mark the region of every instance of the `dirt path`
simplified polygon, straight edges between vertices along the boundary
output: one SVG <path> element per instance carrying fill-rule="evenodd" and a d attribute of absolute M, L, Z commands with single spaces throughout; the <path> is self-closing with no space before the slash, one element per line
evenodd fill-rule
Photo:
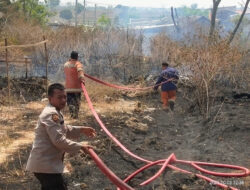
<path fill-rule="evenodd" d="M 249 147 L 250 137 L 249 118 L 250 112 L 249 108 L 250 104 L 249 100 L 235 100 L 230 96 L 220 110 L 221 102 L 218 102 L 218 106 L 214 107 L 214 114 L 211 119 L 207 120 L 200 116 L 198 112 L 188 112 L 188 102 L 181 98 L 181 94 L 177 94 L 179 98 L 174 113 L 162 111 L 159 101 L 159 95 L 151 95 L 139 97 L 124 97 L 125 101 L 137 102 L 136 106 L 132 106 L 132 112 L 122 112 L 121 108 L 116 109 L 116 114 L 111 114 L 102 112 L 101 118 L 110 131 L 115 136 L 129 149 L 136 154 L 151 160 L 156 160 L 165 158 L 174 152 L 178 159 L 220 163 L 244 166 L 250 168 L 250 151 Z M 159 190 L 192 189 L 218 189 L 203 180 L 197 179 L 191 176 L 168 170 L 159 178 L 149 185 L 145 187 L 137 186 L 143 181 L 156 173 L 158 168 L 152 168 L 138 176 L 129 183 L 137 189 L 150 190 L 155 189 Z M 119 176 L 123 179 L 130 173 L 141 167 L 144 163 L 137 161 L 126 154 L 115 145 L 110 140 L 101 130 L 99 134 L 100 143 L 97 147 L 102 147 L 99 154 L 105 163 Z M 88 165 L 84 165 L 84 160 L 80 157 L 75 158 L 68 158 L 73 165 L 74 171 L 69 178 L 71 184 L 84 182 L 89 186 L 85 189 L 113 189 L 113 185 L 101 174 L 94 164 Z M 249 189 L 249 178 L 221 178 L 211 176 L 215 179 L 228 185 L 231 184 L 241 190 L 245 190 Z M 93 126 L 97 125 L 91 116 L 88 121 Z M 188 167 L 188 171 L 196 171 L 189 167 Z M 233 172 L 226 170 L 214 170 L 218 171 Z M 95 109 L 99 109 L 98 104 Z"/>

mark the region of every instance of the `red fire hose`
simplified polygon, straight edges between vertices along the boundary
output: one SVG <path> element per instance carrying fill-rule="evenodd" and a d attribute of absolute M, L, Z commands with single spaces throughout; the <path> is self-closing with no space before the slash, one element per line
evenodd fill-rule
<path fill-rule="evenodd" d="M 140 156 L 136 155 L 129 150 L 117 139 L 110 133 L 101 120 L 95 110 L 84 85 L 81 83 L 85 97 L 92 112 L 95 118 L 101 127 L 105 132 L 121 149 L 134 158 L 147 163 L 147 164 L 126 178 L 123 182 L 110 170 L 107 167 L 95 153 L 92 149 L 89 149 L 89 153 L 103 173 L 121 190 L 127 190 L 133 189 L 125 183 L 129 181 L 139 173 L 148 168 L 154 165 L 162 165 L 161 169 L 152 177 L 144 182 L 140 184 L 142 186 L 148 184 L 154 180 L 164 171 L 166 167 L 189 174 L 192 174 L 192 172 L 187 171 L 172 165 L 171 164 L 175 162 L 185 164 L 192 166 L 201 172 L 212 175 L 216 176 L 227 177 L 244 177 L 249 175 L 250 173 L 248 169 L 243 167 L 231 165 L 223 164 L 212 163 L 200 162 L 180 160 L 177 160 L 174 154 L 172 154 L 165 160 L 151 161 L 140 157 Z M 209 171 L 197 165 L 228 168 L 232 169 L 241 170 L 243 171 L 240 173 L 225 173 Z M 228 187 L 228 186 L 203 175 L 199 174 L 195 174 L 196 176 L 209 182 L 222 188 L 229 188 L 233 190 L 238 189 L 233 187 Z M 112 87 L 117 86 L 116 84 Z M 95 79 L 98 80 L 100 79 Z"/>
<path fill-rule="evenodd" d="M 142 88 L 134 87 L 119 86 L 114 84 L 108 83 L 98 79 L 85 73 L 84 76 L 85 76 L 90 79 L 94 81 L 104 85 L 110 87 L 122 90 L 127 90 L 131 91 L 136 90 L 146 90 L 151 89 L 156 86 L 160 86 L 161 85 L 169 82 L 174 80 L 173 78 L 169 79 L 168 80 L 156 85 L 151 86 Z"/>
<path fill-rule="evenodd" d="M 112 181 L 115 185 L 123 190 L 133 190 L 133 188 L 128 185 L 124 182 L 111 171 L 102 161 L 93 150 L 93 149 L 90 148 L 86 150 L 88 151 L 88 152 L 97 165 L 104 174 Z"/>

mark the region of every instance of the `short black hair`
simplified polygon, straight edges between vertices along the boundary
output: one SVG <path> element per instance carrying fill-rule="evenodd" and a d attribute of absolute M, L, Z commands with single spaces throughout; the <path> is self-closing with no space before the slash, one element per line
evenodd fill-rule
<path fill-rule="evenodd" d="M 74 51 L 71 52 L 71 57 L 70 55 L 71 59 L 73 59 L 77 60 L 78 58 L 78 52 Z"/>
<path fill-rule="evenodd" d="M 66 89 L 65 88 L 62 84 L 58 83 L 55 83 L 51 84 L 48 88 L 48 96 L 51 96 L 49 97 L 53 96 L 54 91 L 55 89 L 62 90 L 62 91 Z"/>
<path fill-rule="evenodd" d="M 163 61 L 162 66 L 164 66 L 168 67 L 170 65 L 166 62 L 164 62 Z"/>

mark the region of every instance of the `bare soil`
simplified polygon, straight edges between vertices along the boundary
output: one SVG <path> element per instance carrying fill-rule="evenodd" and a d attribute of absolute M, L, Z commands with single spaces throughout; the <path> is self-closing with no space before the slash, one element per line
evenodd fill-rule
<path fill-rule="evenodd" d="M 106 97 L 102 102 L 98 101 L 93 103 L 102 120 L 109 130 L 129 149 L 136 154 L 144 158 L 151 160 L 155 160 L 167 158 L 171 153 L 175 153 L 177 159 L 203 161 L 238 165 L 250 168 L 250 134 L 250 100 L 246 97 L 242 97 L 235 99 L 232 94 L 228 93 L 218 99 L 212 109 L 210 119 L 204 119 L 200 114 L 193 103 L 188 101 L 185 97 L 184 90 L 180 88 L 174 112 L 166 112 L 161 109 L 160 95 L 151 92 L 139 93 L 120 93 L 120 97 Z M 67 110 L 65 112 L 67 124 L 76 125 L 85 125 L 92 126 L 98 131 L 98 136 L 93 142 L 97 148 L 96 151 L 101 158 L 112 171 L 118 176 L 123 179 L 136 170 L 145 164 L 132 158 L 126 154 L 108 138 L 100 128 L 98 124 L 87 108 L 86 102 L 83 99 L 79 120 L 69 120 Z M 19 142 L 16 149 L 6 156 L 5 162 L 0 164 L 0 189 L 29 189 L 34 190 L 39 189 L 39 183 L 31 174 L 24 171 L 25 166 L 32 144 L 32 137 L 30 137 L 30 143 L 25 143 Z M 79 154 L 74 156 L 67 155 L 65 162 L 72 166 L 72 171 L 64 174 L 70 190 L 77 190 L 84 189 L 88 190 L 117 189 L 101 172 L 88 155 Z M 153 175 L 158 171 L 159 167 L 155 166 L 140 174 L 129 183 L 134 189 L 153 190 L 178 190 L 191 189 L 195 190 L 200 189 L 219 189 L 203 180 L 198 179 L 192 175 L 187 175 L 168 169 L 157 179 L 152 183 L 143 187 L 139 187 L 139 184 Z M 1 145 L 7 149 L 18 139 L 26 137 L 20 131 L 28 133 L 32 133 L 38 116 L 44 104 L 36 101 L 38 108 L 27 107 L 20 112 L 18 117 L 7 119 L 3 115 L 4 110 L 1 108 L 0 131 L 7 131 L 8 143 L 3 144 L 3 138 L 0 139 Z M 236 187 L 242 190 L 250 189 L 250 178 L 225 178 L 211 177 L 229 185 Z M 178 165 L 179 167 L 187 169 L 196 173 L 198 172 L 189 167 Z M 219 170 L 214 168 L 215 171 L 230 171 L 222 169 Z"/>

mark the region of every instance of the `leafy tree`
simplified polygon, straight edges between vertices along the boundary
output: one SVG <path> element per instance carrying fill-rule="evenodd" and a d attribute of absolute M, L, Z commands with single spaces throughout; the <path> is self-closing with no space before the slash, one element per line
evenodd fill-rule
<path fill-rule="evenodd" d="M 73 17 L 72 13 L 70 9 L 65 9 L 61 11 L 59 16 L 64 19 L 69 20 L 73 18 Z"/>
<path fill-rule="evenodd" d="M 103 14 L 98 20 L 98 22 L 97 20 L 98 25 L 105 26 L 107 26 L 111 24 L 111 19 L 106 16 L 108 15 Z"/>
<path fill-rule="evenodd" d="M 12 6 L 16 6 L 19 11 L 23 13 L 26 17 L 27 19 L 31 19 L 35 20 L 40 23 L 43 24 L 44 24 L 48 21 L 48 17 L 52 15 L 49 11 L 46 6 L 39 3 L 39 0 L 17 0 L 16 2 L 12 3 Z"/>
<path fill-rule="evenodd" d="M 10 0 L 0 0 L 0 12 L 6 12 L 8 8 L 8 7 L 11 3 Z"/>
<path fill-rule="evenodd" d="M 177 13 L 178 11 L 179 15 L 184 17 L 187 16 L 203 16 L 208 17 L 209 11 L 204 9 L 198 9 L 196 5 L 194 4 L 192 5 L 191 6 L 191 7 L 184 6 L 179 8 L 177 8 Z"/>
<path fill-rule="evenodd" d="M 60 5 L 60 0 L 48 0 L 49 7 L 55 7 L 59 5 Z"/>
<path fill-rule="evenodd" d="M 77 9 L 77 14 L 79 14 L 84 10 L 84 6 L 82 4 L 78 3 L 77 4 L 77 8 L 76 11 Z"/>
<path fill-rule="evenodd" d="M 48 17 L 52 15 L 52 14 L 47 8 L 44 4 L 40 3 L 39 0 L 0 0 L 0 12 L 1 12 L 5 13 L 4 17 L 0 20 L 5 20 L 4 22 L 8 20 L 13 20 L 19 17 L 23 17 L 27 21 L 34 21 L 38 23 L 43 25 L 48 21 Z"/>
<path fill-rule="evenodd" d="M 195 3 L 196 4 L 191 4 L 191 9 L 197 9 L 198 5 Z"/>
<path fill-rule="evenodd" d="M 68 2 L 66 3 L 67 7 L 72 7 L 72 5 L 73 7 L 72 2 Z"/>

